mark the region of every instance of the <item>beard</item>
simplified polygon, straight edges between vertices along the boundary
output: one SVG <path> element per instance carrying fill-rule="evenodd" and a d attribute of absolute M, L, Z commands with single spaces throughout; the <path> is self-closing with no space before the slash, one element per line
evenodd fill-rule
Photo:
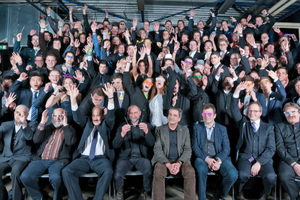
<path fill-rule="evenodd" d="M 62 126 L 63 124 L 63 122 L 62 121 L 58 122 L 55 122 L 52 118 L 52 123 L 55 128 L 58 128 Z"/>

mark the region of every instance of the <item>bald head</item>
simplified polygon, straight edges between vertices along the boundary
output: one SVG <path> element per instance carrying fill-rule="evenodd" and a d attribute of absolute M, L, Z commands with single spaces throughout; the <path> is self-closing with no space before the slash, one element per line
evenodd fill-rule
<path fill-rule="evenodd" d="M 55 109 L 54 110 L 52 116 L 52 123 L 55 128 L 58 128 L 62 126 L 63 124 L 64 117 L 66 117 L 65 113 L 67 112 L 63 109 L 61 108 L 57 108 Z"/>

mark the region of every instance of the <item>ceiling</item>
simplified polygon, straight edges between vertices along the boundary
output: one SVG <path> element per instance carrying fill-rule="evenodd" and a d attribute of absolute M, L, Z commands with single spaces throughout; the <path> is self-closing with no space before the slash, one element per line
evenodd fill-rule
<path fill-rule="evenodd" d="M 101 22 L 105 16 L 104 9 L 106 8 L 109 13 L 109 20 L 112 22 L 119 22 L 120 20 L 124 20 L 130 22 L 136 17 L 140 23 L 144 20 L 149 20 L 150 22 L 159 21 L 162 25 L 167 20 L 171 20 L 173 24 L 177 24 L 177 20 L 182 19 L 182 15 L 188 15 L 190 10 L 194 8 L 196 12 L 195 17 L 195 22 L 200 20 L 207 21 L 210 17 L 209 8 L 216 9 L 221 7 L 223 3 L 227 4 L 234 3 L 224 14 L 218 14 L 218 20 L 220 21 L 224 19 L 229 20 L 231 15 L 238 19 L 249 14 L 255 15 L 259 14 L 264 9 L 269 9 L 280 0 L 236 0 L 238 1 L 230 0 L 161 0 L 5 0 L 0 0 L 0 3 L 22 3 L 31 1 L 32 3 L 38 2 L 45 6 L 50 6 L 54 12 L 56 12 L 64 20 L 68 21 L 68 7 L 73 6 L 74 8 L 73 13 L 75 20 L 82 20 L 82 6 L 86 4 L 90 7 L 87 11 L 89 21 L 92 17 L 92 13 L 95 17 L 96 21 Z M 275 18 L 279 21 L 300 10 L 300 0 L 299 0 L 294 3 L 276 15 Z M 139 11 L 138 7 L 144 9 L 144 11 Z"/>

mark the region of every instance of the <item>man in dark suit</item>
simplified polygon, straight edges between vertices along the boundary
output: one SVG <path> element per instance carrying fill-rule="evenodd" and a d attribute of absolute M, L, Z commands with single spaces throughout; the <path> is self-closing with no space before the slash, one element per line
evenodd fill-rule
<path fill-rule="evenodd" d="M 299 144 L 300 140 L 299 135 L 300 108 L 297 104 L 293 103 L 286 103 L 283 109 L 287 121 L 275 125 L 274 129 L 275 133 L 276 141 L 277 152 L 280 159 L 278 166 L 278 176 L 281 183 L 284 189 L 289 195 L 291 199 L 299 199 L 299 184 L 295 180 L 295 178 L 300 176 Z"/>
<path fill-rule="evenodd" d="M 22 172 L 25 168 L 30 160 L 32 156 L 32 146 L 27 142 L 32 140 L 33 136 L 36 126 L 36 122 L 28 123 L 26 119 L 29 114 L 28 109 L 25 105 L 19 105 L 16 109 L 14 115 L 14 121 L 10 121 L 2 123 L 0 127 L 0 139 L 2 139 L 4 143 L 4 148 L 3 152 L 0 156 L 0 177 L 11 171 L 12 186 L 13 198 L 16 200 L 22 200 L 22 188 L 21 183 L 20 176 Z M 7 192 L 3 183 L 2 179 L 0 179 L 0 199 L 7 200 L 8 198 Z"/>
<path fill-rule="evenodd" d="M 116 187 L 118 200 L 123 200 L 123 190 L 124 180 L 125 174 L 129 171 L 134 167 L 143 173 L 143 182 L 144 190 L 141 194 L 139 199 L 142 200 L 147 198 L 147 193 L 151 191 L 152 173 L 152 169 L 150 160 L 152 155 L 151 151 L 153 148 L 155 142 L 154 138 L 152 134 L 152 127 L 149 123 L 141 122 L 139 120 L 141 113 L 140 109 L 137 106 L 133 105 L 128 108 L 128 114 L 130 122 L 120 124 L 115 137 L 113 141 L 113 145 L 116 149 L 120 148 L 114 176 L 114 180 Z"/>
<path fill-rule="evenodd" d="M 276 182 L 277 176 L 273 168 L 273 162 L 272 158 L 276 150 L 274 133 L 273 126 L 269 124 L 263 122 L 260 118 L 262 114 L 262 107 L 260 103 L 256 102 L 251 102 L 248 109 L 248 119 L 240 113 L 238 105 L 238 101 L 239 91 L 244 89 L 248 86 L 244 83 L 239 84 L 233 95 L 231 106 L 231 110 L 233 114 L 233 117 L 238 126 L 239 130 L 239 137 L 237 145 L 238 157 L 237 167 L 239 172 L 238 185 L 238 193 L 237 200 L 245 200 L 242 190 L 245 184 L 247 183 L 251 176 L 256 176 L 258 175 L 262 177 L 264 188 L 263 193 L 260 198 L 260 200 L 266 200 Z"/>
<path fill-rule="evenodd" d="M 10 121 L 13 120 L 14 116 L 14 112 L 16 105 L 16 103 L 14 102 L 9 102 L 8 100 L 10 95 L 9 92 L 9 88 L 12 86 L 13 82 L 13 81 L 11 76 L 7 76 L 3 78 L 1 85 L 3 91 L 0 92 L 0 99 L 1 103 L 0 110 L 0 117 L 1 123 L 6 121 Z M 14 98 L 12 101 L 15 100 Z"/>
<path fill-rule="evenodd" d="M 47 109 L 43 112 L 41 121 L 35 133 L 33 138 L 33 142 L 40 145 L 36 155 L 33 160 L 23 172 L 20 178 L 22 182 L 26 188 L 32 199 L 42 199 L 43 195 L 40 191 L 38 182 L 38 178 L 42 175 L 48 170 L 49 174 L 49 180 L 54 190 L 54 200 L 62 199 L 62 190 L 63 188 L 61 184 L 62 181 L 61 176 L 61 172 L 63 168 L 70 162 L 71 156 L 70 156 L 72 146 L 76 141 L 76 137 L 75 130 L 72 126 L 68 125 L 66 112 L 63 108 L 58 108 L 53 111 L 53 113 L 51 117 L 52 121 L 51 125 L 46 126 L 49 116 L 47 116 L 49 111 Z"/>
<path fill-rule="evenodd" d="M 177 175 L 180 171 L 184 179 L 184 199 L 188 199 L 195 200 L 195 172 L 190 162 L 191 155 L 192 153 L 189 129 L 177 123 L 181 120 L 182 110 L 174 107 L 169 110 L 168 119 L 168 123 L 155 129 L 155 136 L 156 140 L 154 148 L 154 155 L 151 162 L 154 167 L 153 184 L 153 200 L 165 200 L 165 178 L 168 174 Z"/>
<path fill-rule="evenodd" d="M 21 88 L 22 84 L 22 82 L 26 80 L 28 77 L 26 73 L 21 73 L 20 77 L 15 81 L 11 87 L 10 86 L 9 92 L 17 95 L 17 105 L 21 104 L 26 105 L 29 109 L 29 114 L 27 118 L 27 120 L 31 121 L 35 121 L 39 120 L 44 109 L 41 107 L 38 108 L 34 106 L 34 103 L 36 99 L 41 92 L 41 87 L 43 83 L 43 78 L 40 74 L 34 73 L 33 72 L 29 78 L 29 81 L 30 89 L 26 88 Z"/>
<path fill-rule="evenodd" d="M 262 14 L 267 15 L 270 20 L 270 22 L 268 23 L 263 24 L 264 21 L 263 20 L 262 16 L 257 16 L 255 20 L 257 25 L 258 31 L 259 29 L 260 34 L 265 33 L 269 33 L 271 29 L 272 30 L 273 30 L 272 28 L 276 21 L 277 20 L 264 9 L 262 12 Z"/>
<path fill-rule="evenodd" d="M 192 137 L 192 148 L 195 155 L 196 155 L 195 166 L 199 180 L 198 189 L 199 200 L 206 200 L 206 191 L 207 173 L 210 171 L 217 171 L 223 176 L 222 187 L 221 193 L 216 197 L 219 199 L 224 199 L 232 186 L 238 178 L 238 173 L 233 165 L 229 156 L 230 150 L 230 145 L 227 133 L 226 127 L 219 124 L 215 122 L 216 114 L 216 107 L 212 104 L 205 104 L 202 108 L 202 114 L 204 122 L 194 125 Z"/>
<path fill-rule="evenodd" d="M 183 49 L 182 50 L 179 56 L 179 61 L 183 60 L 186 56 L 190 56 L 193 60 L 195 64 L 196 63 L 198 59 L 199 60 L 203 60 L 205 55 L 206 54 L 197 52 L 198 42 L 196 40 L 192 39 L 191 41 L 190 39 L 189 46 L 189 50 L 190 50 L 189 52 Z"/>
<path fill-rule="evenodd" d="M 112 140 L 111 135 L 111 131 L 114 125 L 114 108 L 113 87 L 108 83 L 105 87 L 104 93 L 107 95 L 109 100 L 107 108 L 107 113 L 104 119 L 103 109 L 98 106 L 94 107 L 92 111 L 92 119 L 82 116 L 78 107 L 76 99 L 79 93 L 78 89 L 72 89 L 71 94 L 71 101 L 73 117 L 74 121 L 84 129 L 82 136 L 77 149 L 74 155 L 75 160 L 62 170 L 62 174 L 64 183 L 68 191 L 69 197 L 70 199 L 83 200 L 83 198 L 79 183 L 79 177 L 84 174 L 92 170 L 99 175 L 94 199 L 103 199 L 111 181 L 113 173 L 112 163 L 114 159 L 114 150 L 110 145 Z"/>

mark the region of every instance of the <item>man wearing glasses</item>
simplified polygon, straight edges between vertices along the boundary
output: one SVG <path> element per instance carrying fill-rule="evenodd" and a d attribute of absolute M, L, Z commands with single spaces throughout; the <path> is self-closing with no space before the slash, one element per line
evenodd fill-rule
<path fill-rule="evenodd" d="M 219 199 L 224 199 L 232 186 L 238 178 L 238 172 L 232 164 L 231 160 L 229 156 L 230 152 L 230 145 L 227 133 L 226 127 L 219 124 L 215 122 L 216 114 L 216 109 L 214 105 L 209 103 L 202 106 L 202 110 L 203 122 L 194 125 L 192 137 L 192 148 L 195 155 L 196 155 L 195 166 L 197 173 L 197 177 L 199 180 L 198 188 L 199 200 L 206 200 L 206 187 L 207 175 L 209 171 L 214 171 L 218 172 L 222 175 L 223 179 L 222 184 L 222 189 L 220 193 L 217 197 Z"/>
<path fill-rule="evenodd" d="M 54 190 L 54 195 L 53 199 L 62 199 L 62 185 L 61 172 L 64 167 L 69 163 L 71 158 L 70 153 L 72 145 L 76 142 L 76 133 L 74 128 L 67 123 L 67 117 L 66 112 L 63 108 L 58 108 L 53 111 L 52 118 L 52 124 L 46 126 L 49 116 L 47 116 L 49 111 L 45 110 L 42 114 L 42 118 L 40 124 L 39 124 L 33 137 L 33 143 L 40 145 L 36 155 L 33 160 L 23 172 L 20 178 L 22 182 L 26 188 L 32 199 L 43 199 L 43 193 L 41 193 L 40 188 L 38 182 L 38 178 L 42 175 L 47 171 L 49 172 L 49 180 Z"/>
<path fill-rule="evenodd" d="M 254 177 L 258 175 L 262 177 L 264 188 L 263 193 L 260 197 L 260 200 L 265 200 L 271 192 L 272 187 L 275 185 L 277 176 L 274 171 L 273 166 L 273 162 L 272 158 L 275 153 L 276 148 L 275 145 L 275 139 L 274 135 L 273 126 L 268 123 L 263 122 L 260 118 L 262 115 L 262 107 L 260 103 L 256 102 L 251 102 L 247 111 L 247 117 L 242 115 L 239 110 L 238 101 L 239 92 L 247 88 L 247 82 L 243 82 L 239 85 L 238 85 L 233 95 L 231 103 L 231 110 L 233 114 L 233 120 L 237 123 L 239 130 L 239 138 L 237 144 L 238 160 L 237 164 L 237 168 L 239 172 L 238 183 L 238 193 L 237 200 L 245 200 L 242 190 L 244 186 L 252 176 Z"/>
<path fill-rule="evenodd" d="M 299 119 L 300 115 L 299 110 L 300 112 L 300 107 L 295 103 L 286 103 L 283 109 L 285 117 L 287 121 L 277 124 L 274 128 L 276 140 L 276 146 L 278 154 L 280 161 L 278 165 L 278 175 L 282 185 L 285 190 L 289 195 L 291 199 L 299 199 L 299 184 L 295 180 L 295 178 L 300 176 L 300 167 L 299 163 L 300 147 L 300 137 L 299 130 L 300 126 Z"/>

